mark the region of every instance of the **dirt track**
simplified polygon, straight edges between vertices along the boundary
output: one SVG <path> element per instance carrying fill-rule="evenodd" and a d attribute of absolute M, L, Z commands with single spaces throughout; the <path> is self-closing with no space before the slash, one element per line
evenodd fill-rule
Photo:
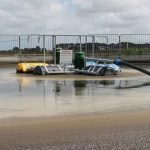
<path fill-rule="evenodd" d="M 0 127 L 0 149 L 19 149 L 17 150 L 24 149 L 29 149 L 33 150 L 37 149 L 46 150 L 52 149 L 53 150 L 72 149 L 76 150 L 81 149 L 79 150 L 90 149 L 88 150 L 95 149 L 107 149 L 105 150 L 113 149 L 117 149 L 115 150 L 122 149 L 150 149 L 150 121 L 149 117 L 150 111 L 144 111 L 142 112 L 133 112 L 121 113 L 107 114 L 84 116 L 72 116 L 68 117 L 46 118 L 30 118 L 22 119 L 24 118 L 16 119 L 2 119 Z"/>

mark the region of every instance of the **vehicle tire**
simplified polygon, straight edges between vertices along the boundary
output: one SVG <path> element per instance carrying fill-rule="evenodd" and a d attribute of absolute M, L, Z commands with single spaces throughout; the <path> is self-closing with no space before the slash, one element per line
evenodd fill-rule
<path fill-rule="evenodd" d="M 117 72 L 113 70 L 111 70 L 111 74 L 116 75 L 117 75 Z"/>
<path fill-rule="evenodd" d="M 96 75 L 101 76 L 105 76 L 107 69 L 107 67 L 102 67 L 98 72 L 98 74 Z"/>
<path fill-rule="evenodd" d="M 44 67 L 45 66 L 36 66 L 33 72 L 34 75 L 46 75 L 46 71 Z"/>
<path fill-rule="evenodd" d="M 76 74 L 74 75 L 78 75 L 79 74 L 78 71 L 73 72 Z"/>
<path fill-rule="evenodd" d="M 22 73 L 20 71 L 16 70 L 17 75 L 18 73 Z"/>

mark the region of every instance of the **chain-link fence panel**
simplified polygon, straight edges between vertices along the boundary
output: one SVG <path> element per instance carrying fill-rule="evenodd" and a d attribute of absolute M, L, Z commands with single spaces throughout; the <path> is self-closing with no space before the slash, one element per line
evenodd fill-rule
<path fill-rule="evenodd" d="M 11 55 L 10 56 L 14 55 L 18 55 L 19 53 L 19 47 L 18 49 L 19 45 L 19 36 L 17 35 L 0 35 L 0 56 L 2 56 L 9 55 L 7 56 Z"/>
<path fill-rule="evenodd" d="M 0 35 L 0 62 L 1 64 L 10 63 L 14 63 L 18 62 L 19 48 L 19 36 L 17 35 Z"/>
<path fill-rule="evenodd" d="M 36 35 L 32 34 L 34 35 L 20 35 L 19 42 L 19 46 L 20 52 L 19 56 L 20 62 L 42 62 L 43 60 L 43 39 L 41 35 Z"/>
<path fill-rule="evenodd" d="M 150 54 L 150 34 L 121 34 L 120 37 L 121 45 L 122 53 L 126 55 L 141 55 Z"/>
<path fill-rule="evenodd" d="M 150 53 L 150 34 L 103 34 L 81 35 L 46 35 L 32 34 L 30 35 L 0 35 L 0 57 L 1 57 L 0 61 L 5 62 L 5 61 L 16 62 L 38 62 L 57 63 L 54 61 L 56 58 L 56 48 L 60 48 L 66 50 L 73 50 L 73 56 L 75 52 L 83 51 L 87 57 L 94 57 L 107 58 L 105 57 L 111 58 L 115 58 L 119 56 L 138 55 L 148 56 Z"/>

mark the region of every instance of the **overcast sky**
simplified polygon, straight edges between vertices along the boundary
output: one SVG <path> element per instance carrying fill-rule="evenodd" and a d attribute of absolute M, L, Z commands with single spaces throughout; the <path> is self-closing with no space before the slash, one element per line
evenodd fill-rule
<path fill-rule="evenodd" d="M 0 33 L 13 34 L 29 34 L 33 33 L 48 34 L 80 34 L 103 33 L 150 33 L 150 0 L 0 0 Z"/>

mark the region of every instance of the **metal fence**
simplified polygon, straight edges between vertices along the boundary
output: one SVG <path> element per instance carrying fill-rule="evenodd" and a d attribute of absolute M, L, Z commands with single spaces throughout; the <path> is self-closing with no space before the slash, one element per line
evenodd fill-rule
<path fill-rule="evenodd" d="M 74 54 L 76 52 L 81 51 L 85 52 L 86 56 L 93 57 L 112 57 L 112 58 L 116 57 L 136 55 L 150 55 L 150 34 L 100 34 L 78 35 L 45 35 L 33 34 L 31 35 L 0 35 L 0 59 L 2 62 L 5 58 L 6 59 L 13 61 L 18 61 L 22 62 L 33 61 L 48 62 L 53 61 L 53 57 L 54 59 L 56 55 L 56 48 L 60 48 L 70 50 L 72 50 Z"/>

